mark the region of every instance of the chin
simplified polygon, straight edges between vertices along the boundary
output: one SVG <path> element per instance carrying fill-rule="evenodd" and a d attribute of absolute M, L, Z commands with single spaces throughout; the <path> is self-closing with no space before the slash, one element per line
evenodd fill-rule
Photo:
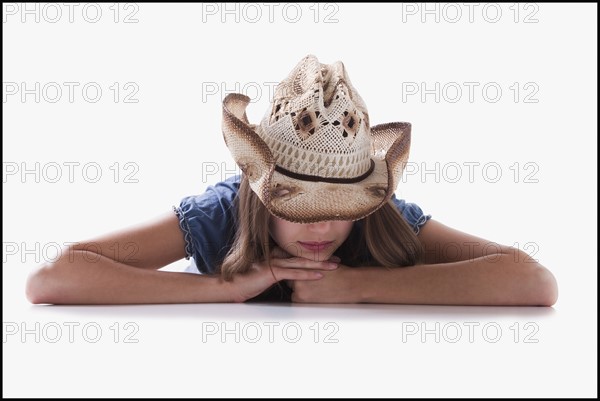
<path fill-rule="evenodd" d="M 322 252 L 315 253 L 317 252 L 303 251 L 300 255 L 296 255 L 298 256 L 315 261 L 319 262 L 328 260 L 334 254 L 335 250 L 332 251 Z"/>

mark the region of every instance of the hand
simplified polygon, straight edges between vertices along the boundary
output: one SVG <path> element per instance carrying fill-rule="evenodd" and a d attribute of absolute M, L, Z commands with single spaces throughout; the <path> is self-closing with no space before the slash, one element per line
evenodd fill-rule
<path fill-rule="evenodd" d="M 340 264 L 337 269 L 330 271 L 324 272 L 324 276 L 320 280 L 314 281 L 293 281 L 291 286 L 293 290 L 292 298 L 292 302 L 307 303 L 361 303 L 361 284 L 365 281 L 360 277 L 360 268 L 351 268 Z"/>
<path fill-rule="evenodd" d="M 244 274 L 239 274 L 234 276 L 233 281 L 224 283 L 234 302 L 244 302 L 258 295 L 279 281 L 284 280 L 295 283 L 307 281 L 313 281 L 321 279 L 325 270 L 332 270 L 337 268 L 337 262 L 325 261 L 319 262 L 304 258 L 298 257 L 294 257 L 278 247 L 275 247 L 271 254 L 270 265 L 265 261 L 256 262 L 251 265 L 250 271 Z"/>

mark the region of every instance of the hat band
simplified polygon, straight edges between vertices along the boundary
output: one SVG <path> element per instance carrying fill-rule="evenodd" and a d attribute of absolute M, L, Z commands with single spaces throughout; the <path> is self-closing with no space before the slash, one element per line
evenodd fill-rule
<path fill-rule="evenodd" d="M 288 177 L 304 181 L 320 182 L 335 183 L 356 183 L 362 181 L 372 173 L 375 167 L 375 162 L 371 159 L 370 169 L 363 174 L 359 176 L 351 178 L 345 178 L 325 177 L 315 176 L 297 173 L 291 171 L 277 165 L 275 165 L 275 171 L 276 171 Z"/>

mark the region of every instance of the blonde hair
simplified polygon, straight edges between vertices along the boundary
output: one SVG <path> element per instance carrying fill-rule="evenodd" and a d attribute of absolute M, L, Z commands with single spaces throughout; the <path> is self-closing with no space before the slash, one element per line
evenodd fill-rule
<path fill-rule="evenodd" d="M 354 224 L 365 224 L 360 236 L 352 236 L 343 243 L 335 253 L 342 259 L 341 263 L 348 266 L 374 265 L 383 266 L 389 268 L 411 266 L 420 262 L 423 252 L 422 246 L 417 236 L 391 200 L 375 212 Z M 237 228 L 232 246 L 222 262 L 221 273 L 224 280 L 231 281 L 234 275 L 247 272 L 253 263 L 270 259 L 270 252 L 276 244 L 269 234 L 269 222 L 270 214 L 256 194 L 251 190 L 247 177 L 242 174 L 238 195 L 233 202 L 237 215 Z M 374 259 L 368 260 L 365 252 L 367 248 Z"/>

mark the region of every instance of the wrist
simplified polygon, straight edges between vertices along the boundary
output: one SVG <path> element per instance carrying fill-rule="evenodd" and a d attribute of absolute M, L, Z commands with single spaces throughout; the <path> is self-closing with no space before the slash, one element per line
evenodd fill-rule
<path fill-rule="evenodd" d="M 242 303 L 248 300 L 241 296 L 234 283 L 235 277 L 230 281 L 225 281 L 220 275 L 215 278 L 218 280 L 218 286 L 219 290 L 224 296 L 222 302 L 235 303 Z"/>
<path fill-rule="evenodd" d="M 194 302 L 199 303 L 203 303 L 207 302 L 214 303 L 222 303 L 243 302 L 243 300 L 237 300 L 236 296 L 236 292 L 232 282 L 228 282 L 223 279 L 221 275 L 217 273 L 218 274 L 205 274 L 195 275 L 198 282 L 194 289 L 195 296 L 194 297 Z"/>
<path fill-rule="evenodd" d="M 349 269 L 353 275 L 353 280 L 356 284 L 356 293 L 358 298 L 357 303 L 367 303 L 376 302 L 376 297 L 378 292 L 378 288 L 382 287 L 378 283 L 378 278 L 380 278 L 382 272 L 385 272 L 385 269 L 380 267 L 358 267 Z"/>

